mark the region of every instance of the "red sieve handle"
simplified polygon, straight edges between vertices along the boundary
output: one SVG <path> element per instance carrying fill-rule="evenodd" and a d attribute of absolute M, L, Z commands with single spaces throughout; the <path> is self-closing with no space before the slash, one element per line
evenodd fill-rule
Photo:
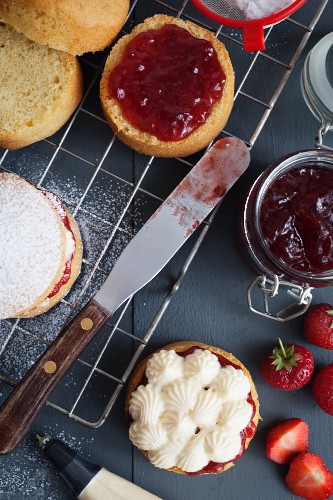
<path fill-rule="evenodd" d="M 264 29 L 263 25 L 256 23 L 248 22 L 242 29 L 244 49 L 247 52 L 265 50 Z"/>

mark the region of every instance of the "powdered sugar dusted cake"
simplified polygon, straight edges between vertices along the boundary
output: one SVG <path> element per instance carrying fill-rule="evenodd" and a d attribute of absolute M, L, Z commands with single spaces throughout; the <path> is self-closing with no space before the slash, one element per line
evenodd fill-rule
<path fill-rule="evenodd" d="M 130 382 L 126 403 L 126 410 L 130 421 L 129 435 L 131 440 L 150 460 L 155 466 L 190 475 L 221 472 L 233 465 L 233 461 L 242 456 L 256 430 L 259 416 L 259 404 L 256 391 L 249 372 L 234 356 L 220 349 L 196 342 L 180 342 L 165 347 L 140 364 Z"/>
<path fill-rule="evenodd" d="M 82 245 L 78 226 L 71 215 L 54 194 L 37 188 L 27 181 L 11 173 L 0 172 L 0 217 L 1 223 L 0 260 L 0 318 L 32 317 L 49 309 L 65 296 L 79 274 L 82 258 Z"/>

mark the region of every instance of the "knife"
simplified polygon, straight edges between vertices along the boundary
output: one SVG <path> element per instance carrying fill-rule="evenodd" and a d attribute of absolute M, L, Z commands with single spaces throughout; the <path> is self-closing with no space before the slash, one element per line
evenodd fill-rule
<path fill-rule="evenodd" d="M 250 160 L 249 148 L 238 138 L 223 138 L 214 144 L 133 238 L 120 256 L 104 284 L 97 293 L 65 328 L 26 374 L 2 406 L 0 410 L 0 454 L 10 453 L 18 445 L 54 388 L 84 349 L 122 303 L 156 276 L 248 167 Z"/>

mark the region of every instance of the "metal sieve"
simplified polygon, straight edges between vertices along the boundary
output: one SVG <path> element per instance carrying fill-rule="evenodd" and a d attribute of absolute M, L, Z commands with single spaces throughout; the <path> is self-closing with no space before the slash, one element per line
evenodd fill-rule
<path fill-rule="evenodd" d="M 229 0 L 191 0 L 194 6 L 199 10 L 207 17 L 220 24 L 242 29 L 244 48 L 245 52 L 265 50 L 264 28 L 271 26 L 283 20 L 292 14 L 304 4 L 307 0 L 296 0 L 287 7 L 271 15 L 257 19 L 247 19 L 245 13 L 236 6 Z"/>

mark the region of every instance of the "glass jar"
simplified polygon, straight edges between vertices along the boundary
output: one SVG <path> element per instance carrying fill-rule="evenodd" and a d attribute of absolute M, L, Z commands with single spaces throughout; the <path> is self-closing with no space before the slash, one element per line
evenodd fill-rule
<path fill-rule="evenodd" d="M 265 240 L 260 221 L 262 202 L 272 183 L 291 170 L 305 168 L 321 168 L 333 171 L 333 152 L 325 150 L 306 150 L 287 155 L 276 162 L 262 173 L 253 185 L 246 199 L 241 221 L 241 232 L 246 244 L 246 251 L 254 269 L 261 274 L 252 282 L 247 291 L 248 305 L 253 312 L 280 321 L 287 321 L 298 316 L 306 311 L 311 301 L 313 288 L 328 286 L 333 284 L 333 267 L 328 271 L 315 273 L 298 270 L 290 267 L 273 254 Z M 282 287 L 287 287 L 287 294 L 293 297 L 293 302 L 286 307 L 274 314 L 269 309 L 269 299 L 276 296 Z M 264 310 L 257 309 L 253 304 L 252 296 L 255 287 L 259 287 L 260 291 L 264 296 Z"/>
<path fill-rule="evenodd" d="M 310 109 L 317 119 L 322 123 L 316 139 L 315 146 L 325 148 L 331 150 L 333 149 L 323 144 L 324 137 L 329 130 L 333 130 L 333 31 L 321 39 L 313 48 L 309 53 L 304 64 L 301 76 L 301 87 L 304 99 Z"/>

